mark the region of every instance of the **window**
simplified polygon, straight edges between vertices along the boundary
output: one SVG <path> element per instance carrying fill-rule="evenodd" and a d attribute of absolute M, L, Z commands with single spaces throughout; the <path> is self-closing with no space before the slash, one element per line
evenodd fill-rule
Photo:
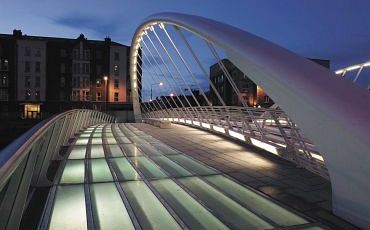
<path fill-rule="evenodd" d="M 101 92 L 97 92 L 96 97 L 96 101 L 101 101 Z"/>
<path fill-rule="evenodd" d="M 89 50 L 85 50 L 85 59 L 88 60 L 90 59 L 90 51 Z"/>
<path fill-rule="evenodd" d="M 86 74 L 90 73 L 90 64 L 88 63 L 83 63 L 83 73 L 87 73 Z"/>
<path fill-rule="evenodd" d="M 96 50 L 96 59 L 101 59 L 102 57 L 102 53 L 99 49 L 97 52 Z"/>
<path fill-rule="evenodd" d="M 60 66 L 60 73 L 64 74 L 66 72 L 66 68 L 65 63 L 61 63 Z"/>
<path fill-rule="evenodd" d="M 96 65 L 96 73 L 97 75 L 101 75 L 102 74 L 102 70 L 101 65 Z"/>
<path fill-rule="evenodd" d="M 25 56 L 31 56 L 31 51 L 30 47 L 25 47 Z"/>
<path fill-rule="evenodd" d="M 90 96 L 89 91 L 85 91 L 84 94 L 84 99 L 85 101 L 89 101 L 90 99 L 89 94 Z"/>
<path fill-rule="evenodd" d="M 114 75 L 117 75 L 115 76 L 119 75 L 119 66 L 118 65 L 114 65 Z"/>
<path fill-rule="evenodd" d="M 73 73 L 80 73 L 80 67 L 79 63 L 73 63 Z"/>
<path fill-rule="evenodd" d="M 0 101 L 7 101 L 8 99 L 8 89 L 6 89 L 0 88 Z"/>
<path fill-rule="evenodd" d="M 72 84 L 72 88 L 79 88 L 79 77 L 73 77 Z"/>
<path fill-rule="evenodd" d="M 101 80 L 102 79 L 98 78 L 96 80 L 96 86 L 97 88 L 101 87 Z"/>
<path fill-rule="evenodd" d="M 83 87 L 86 88 L 90 87 L 90 81 L 89 77 L 84 77 Z"/>
<path fill-rule="evenodd" d="M 26 76 L 25 79 L 25 87 L 31 87 L 31 77 L 30 76 Z"/>
<path fill-rule="evenodd" d="M 25 90 L 25 100 L 30 100 L 31 96 L 31 94 L 30 90 Z"/>
<path fill-rule="evenodd" d="M 40 100 L 40 92 L 41 91 L 37 90 L 35 92 L 35 98 L 36 100 Z"/>
<path fill-rule="evenodd" d="M 270 101 L 270 100 L 269 96 L 264 96 L 264 101 L 265 103 L 269 103 Z"/>
<path fill-rule="evenodd" d="M 119 54 L 120 53 L 116 52 L 114 54 L 114 60 L 118 61 L 119 59 Z"/>
<path fill-rule="evenodd" d="M 60 79 L 60 87 L 63 88 L 65 87 L 65 79 L 66 78 L 62 77 Z"/>
<path fill-rule="evenodd" d="M 73 91 L 72 94 L 72 100 L 75 101 L 79 101 L 80 99 L 80 91 L 79 90 L 77 91 Z"/>
<path fill-rule="evenodd" d="M 35 53 L 36 58 L 37 57 L 40 57 L 41 55 L 41 50 L 39 49 L 37 49 Z"/>
<path fill-rule="evenodd" d="M 73 59 L 79 59 L 79 50 L 77 49 L 73 49 Z"/>
<path fill-rule="evenodd" d="M 36 76 L 35 79 L 35 87 L 40 87 L 40 76 Z"/>
<path fill-rule="evenodd" d="M 120 93 L 116 92 L 114 94 L 114 101 L 117 102 L 118 102 L 119 98 L 119 94 Z"/>
<path fill-rule="evenodd" d="M 0 86 L 5 87 L 9 86 L 8 85 L 8 76 L 5 74 L 4 74 L 0 76 Z"/>
<path fill-rule="evenodd" d="M 3 70 L 7 71 L 8 69 L 8 60 L 7 59 L 1 60 L 0 58 L 0 69 Z"/>
<path fill-rule="evenodd" d="M 114 79 L 114 88 L 117 89 L 119 88 L 119 80 L 118 79 Z"/>
<path fill-rule="evenodd" d="M 31 62 L 27 61 L 25 63 L 25 72 L 28 73 L 30 72 L 30 63 Z"/>
<path fill-rule="evenodd" d="M 61 49 L 60 52 L 60 56 L 62 57 L 66 57 L 67 55 L 67 53 L 65 49 Z"/>
<path fill-rule="evenodd" d="M 60 101 L 65 101 L 66 98 L 65 93 L 64 91 L 60 91 L 59 95 Z"/>
<path fill-rule="evenodd" d="M 35 71 L 36 73 L 40 73 L 40 68 L 41 70 L 40 63 L 41 62 L 36 62 L 35 65 Z"/>

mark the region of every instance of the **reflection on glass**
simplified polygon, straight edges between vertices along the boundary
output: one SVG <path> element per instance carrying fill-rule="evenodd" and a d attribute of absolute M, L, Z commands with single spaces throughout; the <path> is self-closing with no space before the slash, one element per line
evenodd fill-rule
<path fill-rule="evenodd" d="M 91 145 L 91 150 L 90 157 L 93 158 L 101 158 L 105 156 L 104 153 L 104 149 L 102 145 Z"/>
<path fill-rule="evenodd" d="M 170 179 L 163 179 L 157 180 L 151 182 L 155 188 L 172 208 L 177 214 L 186 224 L 190 229 L 224 229 L 228 229 L 227 227 L 194 199 L 188 194 L 179 186 L 174 182 Z"/>
<path fill-rule="evenodd" d="M 126 156 L 138 156 L 143 155 L 141 151 L 133 144 L 123 144 L 122 147 Z"/>
<path fill-rule="evenodd" d="M 111 160 L 117 167 L 119 171 L 117 172 L 116 173 L 119 180 L 136 180 L 140 179 L 140 177 L 136 170 L 135 170 L 126 158 L 112 158 Z"/>
<path fill-rule="evenodd" d="M 170 230 L 181 229 L 177 223 L 162 204 L 143 181 L 132 181 L 120 183 L 134 211 L 142 229 L 147 229 Z"/>
<path fill-rule="evenodd" d="M 68 158 L 69 159 L 84 159 L 86 154 L 86 146 L 74 146 L 72 149 L 72 150 Z"/>
<path fill-rule="evenodd" d="M 122 157 L 124 156 L 122 151 L 120 147 L 117 145 L 106 145 L 109 147 L 110 151 L 112 157 Z"/>
<path fill-rule="evenodd" d="M 166 157 L 162 156 L 154 156 L 156 157 L 152 157 L 151 159 L 164 170 L 172 176 L 175 177 L 184 176 L 188 176 L 192 175 L 191 173 L 176 163 L 172 161 Z"/>
<path fill-rule="evenodd" d="M 84 185 L 66 185 L 64 186 L 58 186 L 57 191 L 50 222 L 49 229 L 53 230 L 66 229 L 87 229 L 87 223 L 85 203 Z"/>
<path fill-rule="evenodd" d="M 217 175 L 213 176 L 208 176 L 204 178 L 209 181 L 217 188 L 223 191 L 233 198 L 239 203 L 244 205 L 255 212 L 259 213 L 265 216 L 270 219 L 274 222 L 281 226 L 288 226 L 292 225 L 308 223 L 307 221 L 295 214 L 279 206 L 271 201 L 252 191 L 221 175 Z"/>
<path fill-rule="evenodd" d="M 151 178 L 163 178 L 167 177 L 160 169 L 160 168 L 151 161 L 147 159 L 147 158 L 143 156 L 138 156 L 140 157 L 130 157 L 130 158 L 134 164 L 146 177 Z"/>
<path fill-rule="evenodd" d="M 63 172 L 60 183 L 84 183 L 85 168 L 84 161 L 85 160 L 68 160 L 64 169 Z"/>
<path fill-rule="evenodd" d="M 206 183 L 200 179 L 196 177 L 185 177 L 178 180 L 183 184 L 197 196 L 201 200 L 215 213 L 223 219 L 229 225 L 236 229 L 266 229 L 274 227 L 268 223 L 257 216 L 220 192 Z"/>
<path fill-rule="evenodd" d="M 176 162 L 183 167 L 196 174 L 203 175 L 215 174 L 216 172 L 208 167 L 188 157 L 184 155 L 168 155 L 167 157 Z"/>
<path fill-rule="evenodd" d="M 112 183 L 99 183 L 90 185 L 90 188 L 92 204 L 94 220 L 94 229 L 110 229 L 114 230 L 119 229 L 135 229 L 130 218 L 123 202 L 117 190 L 115 185 Z"/>
<path fill-rule="evenodd" d="M 91 169 L 92 181 L 95 182 L 102 182 L 113 181 L 113 178 L 109 168 L 105 159 L 92 159 L 90 160 L 91 164 Z"/>

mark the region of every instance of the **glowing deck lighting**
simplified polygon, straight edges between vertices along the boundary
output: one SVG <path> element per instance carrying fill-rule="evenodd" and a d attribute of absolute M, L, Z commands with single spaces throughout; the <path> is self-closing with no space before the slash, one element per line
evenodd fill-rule
<path fill-rule="evenodd" d="M 243 134 L 230 130 L 229 131 L 229 135 L 235 138 L 239 139 L 243 141 L 245 141 L 245 138 Z"/>
<path fill-rule="evenodd" d="M 183 119 L 179 119 L 179 123 L 180 122 L 184 123 L 186 121 Z"/>
<path fill-rule="evenodd" d="M 197 126 L 200 126 L 200 122 L 196 121 L 193 121 L 193 124 Z"/>
<path fill-rule="evenodd" d="M 314 153 L 310 153 L 312 157 L 320 161 L 324 161 L 323 157 L 320 155 Z"/>
<path fill-rule="evenodd" d="M 258 147 L 267 151 L 276 155 L 279 155 L 277 150 L 276 147 L 267 143 L 265 143 L 256 139 L 252 138 L 250 138 L 251 141 L 254 146 Z"/>
<path fill-rule="evenodd" d="M 345 71 L 342 69 L 340 70 L 335 71 L 335 74 L 341 74 Z"/>
<path fill-rule="evenodd" d="M 217 126 L 213 126 L 213 130 L 214 130 L 218 132 L 225 133 L 225 129 L 222 127 Z"/>
<path fill-rule="evenodd" d="M 190 120 L 185 120 L 185 123 L 190 124 L 192 124 L 192 121 Z"/>
<path fill-rule="evenodd" d="M 211 128 L 210 124 L 206 123 L 201 123 L 201 125 L 202 127 L 210 129 Z"/>
<path fill-rule="evenodd" d="M 356 66 L 351 66 L 346 68 L 346 71 L 349 71 L 357 69 L 361 67 L 360 65 L 354 65 Z"/>

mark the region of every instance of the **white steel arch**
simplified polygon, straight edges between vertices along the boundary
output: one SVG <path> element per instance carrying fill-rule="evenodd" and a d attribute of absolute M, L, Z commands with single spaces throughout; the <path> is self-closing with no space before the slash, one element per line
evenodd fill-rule
<path fill-rule="evenodd" d="M 136 118 L 140 118 L 140 108 L 137 84 L 137 56 L 139 51 L 141 37 L 150 26 L 159 23 L 172 24 L 190 31 L 222 49 L 236 66 L 257 84 L 263 88 L 267 93 L 298 125 L 307 137 L 314 142 L 323 156 L 328 169 L 332 186 L 332 194 L 333 210 L 335 214 L 363 228 L 369 228 L 370 224 L 370 121 L 370 94 L 365 90 L 343 79 L 337 77 L 333 72 L 310 61 L 288 50 L 240 29 L 212 20 L 196 16 L 173 13 L 162 13 L 151 16 L 139 26 L 132 41 L 130 73 L 134 111 Z"/>

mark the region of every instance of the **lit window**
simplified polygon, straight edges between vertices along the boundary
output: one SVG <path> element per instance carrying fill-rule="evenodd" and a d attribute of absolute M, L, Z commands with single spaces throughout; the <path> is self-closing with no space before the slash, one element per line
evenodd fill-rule
<path fill-rule="evenodd" d="M 38 104 L 25 104 L 24 107 L 24 112 L 23 117 L 26 119 L 35 119 L 40 118 L 40 105 Z"/>
<path fill-rule="evenodd" d="M 119 66 L 118 65 L 114 65 L 114 73 L 115 75 L 119 75 Z"/>

